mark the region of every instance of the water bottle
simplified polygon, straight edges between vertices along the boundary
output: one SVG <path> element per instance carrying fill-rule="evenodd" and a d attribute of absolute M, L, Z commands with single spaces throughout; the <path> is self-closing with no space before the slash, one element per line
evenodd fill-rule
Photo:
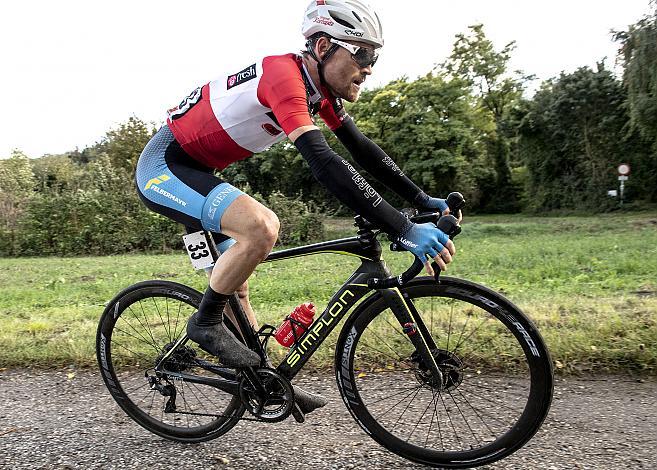
<path fill-rule="evenodd" d="M 312 324 L 315 313 L 315 306 L 311 303 L 305 303 L 296 307 L 277 329 L 274 334 L 277 341 L 284 347 L 290 347 L 295 341 L 295 337 L 300 338 L 308 327 Z"/>

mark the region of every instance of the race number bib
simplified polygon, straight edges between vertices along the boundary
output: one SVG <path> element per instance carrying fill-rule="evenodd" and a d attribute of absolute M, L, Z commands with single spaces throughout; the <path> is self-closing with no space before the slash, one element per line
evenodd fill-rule
<path fill-rule="evenodd" d="M 183 236 L 183 240 L 190 259 L 192 264 L 195 269 L 204 269 L 212 266 L 214 262 L 205 232 L 201 231 L 188 234 Z"/>

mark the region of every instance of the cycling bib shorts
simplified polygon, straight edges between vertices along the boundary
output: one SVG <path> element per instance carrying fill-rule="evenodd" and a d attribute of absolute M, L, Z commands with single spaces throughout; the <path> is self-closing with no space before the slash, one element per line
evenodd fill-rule
<path fill-rule="evenodd" d="M 175 139 L 169 127 L 164 125 L 149 142 L 142 153 L 138 162 L 136 172 L 136 183 L 139 196 L 148 208 L 187 226 L 188 231 L 206 230 L 217 233 L 221 232 L 221 218 L 224 212 L 235 199 L 245 193 L 214 175 L 213 170 L 195 161 L 186 154 Z M 225 237 L 217 239 L 222 245 L 220 251 L 225 251 L 234 241 Z"/>

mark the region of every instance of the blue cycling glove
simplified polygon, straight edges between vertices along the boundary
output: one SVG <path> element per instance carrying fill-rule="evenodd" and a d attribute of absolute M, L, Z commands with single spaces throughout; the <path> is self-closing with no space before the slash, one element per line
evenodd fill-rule
<path fill-rule="evenodd" d="M 448 235 L 431 223 L 423 223 L 421 224 L 414 224 L 403 234 L 399 236 L 397 240 L 404 248 L 412 253 L 424 263 L 427 261 L 427 256 L 434 258 L 444 249 L 449 239 Z"/>
<path fill-rule="evenodd" d="M 438 198 L 434 198 L 429 196 L 424 192 L 420 192 L 413 201 L 415 205 L 421 208 L 433 210 L 438 209 L 441 215 L 448 207 L 445 199 Z"/>

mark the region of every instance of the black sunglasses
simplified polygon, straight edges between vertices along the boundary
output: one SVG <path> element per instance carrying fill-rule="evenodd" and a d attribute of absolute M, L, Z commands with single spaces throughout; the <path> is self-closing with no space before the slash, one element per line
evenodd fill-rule
<path fill-rule="evenodd" d="M 370 66 L 374 66 L 378 59 L 379 54 L 376 50 L 351 44 L 346 42 L 331 38 L 330 42 L 346 49 L 351 53 L 353 59 L 361 69 Z"/>

